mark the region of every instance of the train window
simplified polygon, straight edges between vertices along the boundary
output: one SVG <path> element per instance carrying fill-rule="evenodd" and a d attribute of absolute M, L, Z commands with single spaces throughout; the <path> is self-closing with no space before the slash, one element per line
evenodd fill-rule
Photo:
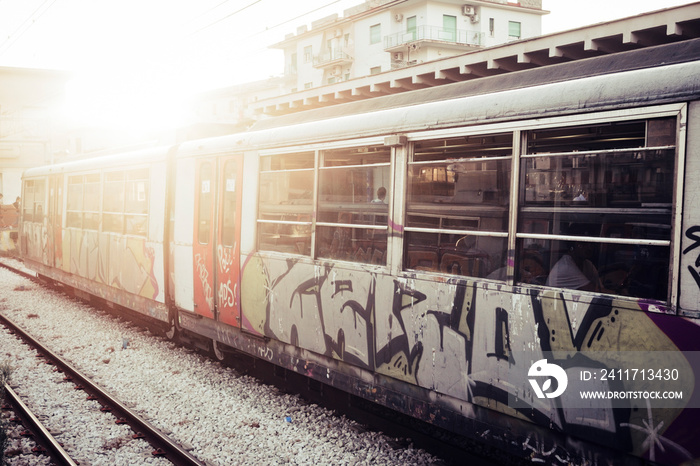
<path fill-rule="evenodd" d="M 147 234 L 148 194 L 148 169 L 136 169 L 138 170 L 123 171 L 106 173 L 104 178 L 103 199 L 103 221 L 102 230 L 106 232 L 144 236 Z"/>
<path fill-rule="evenodd" d="M 100 192 L 100 175 L 98 174 L 85 175 L 84 184 L 83 217 L 83 229 L 98 230 L 99 228 Z"/>
<path fill-rule="evenodd" d="M 103 204 L 103 231 L 109 232 L 120 233 L 124 233 L 124 217 L 123 213 L 124 207 L 124 198 L 125 194 L 124 187 L 125 172 L 105 173 Z"/>
<path fill-rule="evenodd" d="M 674 118 L 656 119 L 538 130 L 527 133 L 527 154 L 521 157 L 520 208 L 518 219 L 516 279 L 521 282 L 571 289 L 578 289 L 660 300 L 666 300 L 669 266 L 675 155 L 676 122 Z"/>
<path fill-rule="evenodd" d="M 211 163 L 205 162 L 200 166 L 199 179 L 198 227 L 198 240 L 200 244 L 207 244 L 210 242 L 212 215 L 212 205 L 214 198 L 212 168 Z"/>
<path fill-rule="evenodd" d="M 99 230 L 100 214 L 100 174 L 91 174 L 89 175 L 80 175 L 68 177 L 68 190 L 66 216 L 66 227 L 79 228 L 93 230 Z"/>
<path fill-rule="evenodd" d="M 124 208 L 125 216 L 125 229 L 127 234 L 131 234 L 145 236 L 147 232 L 148 208 L 148 181 L 149 173 L 148 169 L 140 169 L 126 172 L 125 189 L 125 204 Z"/>
<path fill-rule="evenodd" d="M 71 176 L 68 180 L 66 219 L 66 227 L 78 228 L 82 228 L 83 195 L 83 176 Z"/>
<path fill-rule="evenodd" d="M 367 263 L 386 264 L 387 239 L 389 203 L 391 198 L 391 179 L 390 175 L 391 149 L 385 145 L 324 151 L 319 172 L 318 216 L 316 227 L 316 256 L 321 257 Z"/>
<path fill-rule="evenodd" d="M 292 154 L 281 154 L 261 157 L 258 228 L 258 247 L 263 250 L 309 255 L 311 251 L 311 221 L 313 205 L 314 169 L 315 152 L 304 152 Z"/>
<path fill-rule="evenodd" d="M 45 180 L 27 180 L 24 184 L 24 196 L 22 200 L 23 212 L 23 221 L 28 222 L 42 222 L 43 218 L 45 197 Z"/>
<path fill-rule="evenodd" d="M 414 144 L 412 160 L 409 164 L 404 251 L 404 264 L 407 269 L 432 271 L 466 276 L 505 279 L 504 268 L 506 259 L 509 211 L 513 138 L 511 133 L 419 141 Z"/>
<path fill-rule="evenodd" d="M 236 205 L 236 162 L 232 160 L 227 160 L 224 166 L 224 183 L 225 183 L 223 195 L 222 217 L 222 242 L 224 246 L 230 247 L 234 245 L 235 239 Z"/>

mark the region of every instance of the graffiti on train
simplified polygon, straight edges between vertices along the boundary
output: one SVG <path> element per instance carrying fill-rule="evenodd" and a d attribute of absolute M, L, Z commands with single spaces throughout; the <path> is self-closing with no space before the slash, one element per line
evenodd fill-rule
<path fill-rule="evenodd" d="M 199 254 L 195 254 L 195 260 L 196 274 L 200 281 L 207 306 L 210 311 L 214 309 L 214 300 L 211 282 L 208 270 L 206 264 L 206 258 Z"/>
<path fill-rule="evenodd" d="M 218 290 L 217 295 L 219 306 L 230 308 L 235 306 L 237 293 L 237 284 L 232 282 L 231 278 L 224 281 L 220 279 L 218 285 Z M 220 277 L 230 277 L 235 260 L 234 251 L 236 248 L 235 243 L 232 249 L 219 245 L 217 249 L 217 257 Z"/>
<path fill-rule="evenodd" d="M 80 232 L 68 230 L 64 234 L 62 245 L 62 270 L 78 276 L 144 297 L 156 300 L 161 291 L 155 273 L 157 260 L 155 249 L 142 238 L 125 238 L 112 235 L 99 235 L 95 232 Z"/>
<path fill-rule="evenodd" d="M 498 286 L 452 278 L 440 282 L 410 277 L 398 277 L 328 264 L 317 266 L 292 259 L 274 260 L 255 255 L 249 258 L 243 273 L 249 287 L 243 286 L 243 311 L 248 330 L 451 396 L 457 399 L 514 414 L 508 404 L 509 396 L 531 393 L 527 372 L 533 361 L 524 355 L 563 350 L 578 354 L 577 367 L 602 367 L 609 361 L 596 360 L 591 356 L 613 351 L 677 351 L 675 345 L 643 311 L 627 309 L 613 297 L 596 297 L 587 301 L 557 290 L 532 290 L 520 293 L 501 292 Z M 629 410 L 597 409 L 564 409 L 567 404 L 565 395 L 556 399 L 538 400 L 517 415 L 543 425 L 555 425 L 568 432 L 601 434 L 613 444 L 641 454 L 650 447 L 645 434 L 631 426 L 643 426 L 649 416 L 643 404 L 631 406 Z M 654 411 L 655 419 L 664 426 L 670 426 L 682 410 Z M 246 295 L 248 288 L 265 291 Z M 679 353 L 678 365 L 687 364 Z M 655 433 L 661 436 L 666 427 Z"/>
<path fill-rule="evenodd" d="M 683 250 L 683 255 L 686 255 L 700 246 L 700 226 L 694 226 L 687 229 L 685 235 L 689 239 L 695 242 Z M 700 251 L 698 251 L 697 256 L 694 263 L 694 266 L 690 265 L 688 267 L 689 272 L 694 279 L 700 289 Z"/>

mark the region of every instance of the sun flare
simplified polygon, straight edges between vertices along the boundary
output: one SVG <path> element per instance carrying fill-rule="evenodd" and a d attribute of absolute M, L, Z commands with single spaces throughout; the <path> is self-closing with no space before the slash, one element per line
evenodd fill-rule
<path fill-rule="evenodd" d="M 141 130 L 145 131 L 177 128 L 190 122 L 189 100 L 190 96 L 181 85 L 162 73 L 146 73 L 142 71 L 132 71 L 119 73 L 107 72 L 97 73 L 93 72 L 78 74 L 68 83 L 65 107 L 65 117 L 74 125 L 81 127 L 96 127 L 117 130 Z"/>

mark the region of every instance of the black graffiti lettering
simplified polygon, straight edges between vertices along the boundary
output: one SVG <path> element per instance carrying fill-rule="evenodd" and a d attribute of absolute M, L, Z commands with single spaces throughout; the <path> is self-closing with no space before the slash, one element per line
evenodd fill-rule
<path fill-rule="evenodd" d="M 700 288 L 700 273 L 698 273 L 698 271 L 694 269 L 690 266 L 688 266 L 688 269 L 691 275 L 694 279 L 699 288 Z"/>
<path fill-rule="evenodd" d="M 690 239 L 696 241 L 685 249 L 683 251 L 684 255 L 700 246 L 700 237 L 696 233 L 700 233 L 700 226 L 694 226 L 687 229 L 686 232 L 686 237 Z"/>
<path fill-rule="evenodd" d="M 494 353 L 487 353 L 487 356 L 505 360 L 509 360 L 512 356 L 512 352 L 510 348 L 510 338 L 508 324 L 508 312 L 504 308 L 498 307 L 495 310 L 495 328 Z"/>
<path fill-rule="evenodd" d="M 700 235 L 697 234 L 700 233 L 700 226 L 694 226 L 686 229 L 686 238 L 693 240 L 695 242 L 683 250 L 683 255 L 684 255 L 700 246 Z M 697 269 L 700 268 L 700 253 L 695 261 L 695 269 L 688 265 L 688 270 L 700 289 L 700 274 Z"/>
<path fill-rule="evenodd" d="M 331 297 L 335 297 L 338 294 L 344 292 L 353 292 L 353 285 L 351 280 L 337 280 L 333 283 L 335 290 Z"/>

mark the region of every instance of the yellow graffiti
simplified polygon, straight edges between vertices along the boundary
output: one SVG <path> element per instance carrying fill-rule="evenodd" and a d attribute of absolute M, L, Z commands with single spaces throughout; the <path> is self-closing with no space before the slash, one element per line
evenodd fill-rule
<path fill-rule="evenodd" d="M 265 271 L 262 259 L 254 255 L 249 261 L 243 271 L 241 279 L 241 287 L 242 291 L 241 302 L 241 308 L 244 320 L 248 322 L 246 328 L 251 331 L 257 332 L 262 336 L 264 333 L 264 328 L 267 317 L 267 308 L 269 301 L 269 295 L 272 291 L 270 287 L 269 279 Z"/>

